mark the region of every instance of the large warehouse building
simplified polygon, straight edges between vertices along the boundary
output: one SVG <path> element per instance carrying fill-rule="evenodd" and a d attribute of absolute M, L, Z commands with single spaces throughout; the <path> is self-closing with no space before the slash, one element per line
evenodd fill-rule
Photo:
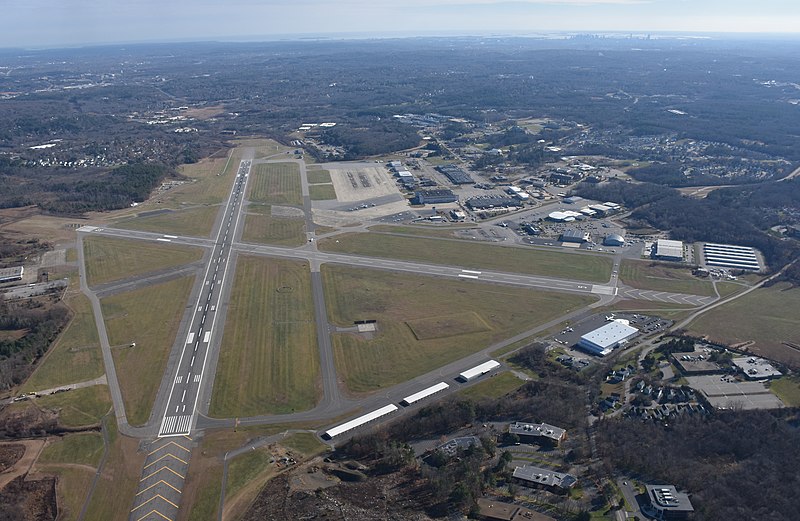
<path fill-rule="evenodd" d="M 639 331 L 635 328 L 629 325 L 628 321 L 619 319 L 610 322 L 603 326 L 582 336 L 577 345 L 592 354 L 600 356 L 604 356 L 610 353 L 617 347 L 638 335 Z"/>
<path fill-rule="evenodd" d="M 667 240 L 657 240 L 654 256 L 659 259 L 677 261 L 681 261 L 684 259 L 683 244 L 681 241 Z"/>

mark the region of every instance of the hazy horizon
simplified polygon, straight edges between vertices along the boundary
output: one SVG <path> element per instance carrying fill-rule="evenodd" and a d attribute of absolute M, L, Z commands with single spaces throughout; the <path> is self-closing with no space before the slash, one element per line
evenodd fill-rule
<path fill-rule="evenodd" d="M 143 0 L 96 2 L 88 0 L 55 1 L 51 0 L 31 0 L 24 2 L 9 2 L 3 6 L 7 29 L 0 36 L 0 48 L 46 48 L 127 43 L 185 42 L 210 40 L 225 41 L 251 41 L 279 39 L 491 35 L 517 36 L 559 33 L 659 33 L 761 35 L 797 36 L 800 25 L 800 4 L 790 0 L 767 0 L 757 3 L 741 0 L 438 0 L 387 0 L 380 2 L 349 0 L 333 3 L 322 0 L 298 0 L 291 3 L 279 0 L 235 0 L 223 3 L 206 0 L 175 0 L 171 2 Z"/>

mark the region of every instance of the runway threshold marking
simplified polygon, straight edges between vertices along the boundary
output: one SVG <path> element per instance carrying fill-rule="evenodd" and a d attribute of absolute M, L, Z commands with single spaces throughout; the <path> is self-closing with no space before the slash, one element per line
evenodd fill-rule
<path fill-rule="evenodd" d="M 457 275 L 459 276 L 458 277 L 470 279 L 478 279 L 479 277 L 475 275 L 472 275 L 461 273 Z"/>
<path fill-rule="evenodd" d="M 141 521 L 146 518 L 152 514 L 156 514 L 162 518 L 168 521 L 173 521 L 172 519 L 166 516 L 160 512 L 154 509 L 149 512 L 143 516 L 137 519 L 137 521 Z"/>
<path fill-rule="evenodd" d="M 131 512 L 133 512 L 138 509 L 156 499 L 160 499 L 171 505 L 176 508 L 180 508 L 176 504 L 170 501 L 159 494 L 154 496 L 147 501 L 143 503 L 131 510 Z"/>
<path fill-rule="evenodd" d="M 147 468 L 164 459 L 168 457 L 171 457 L 177 460 L 186 465 L 189 463 L 171 453 L 167 453 L 156 460 L 145 466 L 144 468 Z"/>
<path fill-rule="evenodd" d="M 141 479 L 140 478 L 140 483 L 152 477 L 160 472 L 165 469 L 174 474 L 183 480 L 185 477 L 179 473 L 165 465 L 166 466 L 163 466 L 157 470 Z"/>
<path fill-rule="evenodd" d="M 159 481 L 142 490 L 135 495 L 138 496 L 159 485 L 159 484 L 163 484 L 167 486 L 180 494 L 183 492 L 179 489 L 170 484 L 163 480 L 159 480 Z"/>
<path fill-rule="evenodd" d="M 463 270 L 462 268 L 462 273 L 467 274 L 477 275 L 481 275 L 482 273 L 481 271 Z"/>

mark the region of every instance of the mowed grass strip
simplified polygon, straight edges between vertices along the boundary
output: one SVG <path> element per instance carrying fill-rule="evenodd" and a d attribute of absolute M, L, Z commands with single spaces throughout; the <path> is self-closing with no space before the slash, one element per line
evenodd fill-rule
<path fill-rule="evenodd" d="M 506 395 L 519 388 L 525 384 L 525 382 L 510 372 L 505 372 L 500 374 L 469 387 L 458 394 L 475 400 L 486 399 L 496 399 Z"/>
<path fill-rule="evenodd" d="M 425 340 L 477 333 L 491 330 L 490 326 L 477 314 L 473 312 L 467 312 L 465 313 L 453 314 L 449 315 L 425 317 L 419 319 L 406 321 L 417 340 Z"/>
<path fill-rule="evenodd" d="M 59 412 L 59 424 L 68 428 L 74 428 L 98 424 L 111 408 L 112 404 L 109 391 L 107 385 L 97 385 L 37 398 L 34 403 L 40 408 L 54 410 Z"/>
<path fill-rule="evenodd" d="M 133 500 L 137 490 L 145 458 L 147 452 L 138 450 L 140 440 L 119 435 L 114 418 L 110 418 L 105 422 L 109 435 L 109 454 L 92 496 L 85 518 L 87 520 L 120 521 L 128 521 Z"/>
<path fill-rule="evenodd" d="M 212 205 L 219 204 L 225 201 L 229 193 L 241 160 L 242 150 L 237 148 L 225 155 L 212 158 L 206 158 L 197 163 L 179 166 L 179 172 L 194 181 L 171 189 L 159 198 L 176 207 L 181 204 L 207 204 Z"/>
<path fill-rule="evenodd" d="M 337 198 L 334 186 L 331 184 L 320 184 L 316 185 L 309 185 L 309 195 L 311 200 L 333 200 Z"/>
<path fill-rule="evenodd" d="M 104 298 L 101 302 L 117 373 L 129 422 L 134 425 L 144 424 L 148 419 L 160 382 L 163 377 L 167 358 L 174 341 L 195 277 L 185 277 Z M 137 343 L 135 347 L 126 347 L 133 342 Z"/>
<path fill-rule="evenodd" d="M 82 464 L 97 467 L 102 456 L 104 447 L 102 435 L 96 432 L 82 433 L 68 434 L 63 437 L 50 442 L 43 450 L 38 459 L 38 463 L 62 463 Z"/>
<path fill-rule="evenodd" d="M 553 293 L 520 288 L 506 287 L 470 281 L 460 281 L 401 273 L 327 265 L 322 267 L 326 301 L 331 322 L 341 326 L 351 326 L 355 320 L 377 319 L 378 331 L 371 339 L 351 333 L 336 333 L 333 338 L 335 357 L 339 374 L 352 392 L 368 392 L 403 382 L 487 347 L 492 344 L 594 302 L 596 297 Z M 422 340 L 417 339 L 408 324 L 436 317 L 453 316 L 453 309 L 465 314 L 475 314 L 487 326 L 486 330 Z M 451 329 L 448 334 L 458 332 Z"/>
<path fill-rule="evenodd" d="M 707 335 L 715 340 L 730 344 L 754 341 L 748 348 L 751 352 L 771 358 L 795 367 L 800 367 L 800 351 L 785 344 L 800 345 L 800 288 L 792 287 L 784 282 L 767 288 L 760 288 L 731 302 L 718 307 L 702 315 L 687 327 L 693 333 Z"/>
<path fill-rule="evenodd" d="M 233 291 L 227 314 L 227 318 L 210 407 L 210 415 L 217 417 L 243 417 L 264 414 L 288 413 L 312 408 L 318 400 L 320 375 L 309 267 L 305 264 L 289 261 L 240 256 L 237 263 Z"/>
<path fill-rule="evenodd" d="M 254 165 L 254 175 L 250 182 L 250 188 L 249 199 L 254 202 L 268 203 L 270 204 L 302 206 L 303 202 L 302 197 L 299 167 L 294 163 L 275 163 Z"/>
<path fill-rule="evenodd" d="M 202 258 L 203 250 L 199 248 L 180 246 L 162 242 L 154 243 L 105 237 L 85 237 L 84 242 L 86 268 L 89 285 L 97 285 L 124 279 L 163 269 L 175 267 L 197 261 Z"/>
<path fill-rule="evenodd" d="M 469 268 L 539 275 L 597 282 L 607 281 L 611 275 L 612 259 L 604 256 L 582 254 L 562 253 L 524 248 L 508 247 L 455 240 L 441 240 L 374 233 L 351 233 L 320 240 L 318 246 L 323 251 L 424 262 Z"/>
<path fill-rule="evenodd" d="M 322 184 L 331 183 L 332 181 L 329 171 L 324 169 L 307 169 L 307 180 L 309 184 Z"/>
<path fill-rule="evenodd" d="M 706 296 L 715 296 L 713 285 L 709 280 L 700 279 L 692 275 L 690 269 L 684 266 L 668 265 L 670 264 L 624 259 L 620 267 L 620 278 L 622 282 L 634 288 L 640 289 Z"/>
<path fill-rule="evenodd" d="M 456 238 L 456 232 L 460 231 L 464 232 L 468 230 L 477 230 L 477 228 L 469 226 L 459 227 L 453 227 L 449 226 L 445 228 L 440 228 L 432 226 L 407 226 L 385 225 L 375 225 L 368 228 L 370 231 L 409 235 L 424 237 L 445 238 Z"/>
<path fill-rule="evenodd" d="M 118 228 L 145 231 L 159 233 L 165 233 L 183 236 L 197 236 L 206 237 L 211 234 L 214 222 L 220 208 L 218 205 L 212 206 L 202 206 L 166 212 L 153 215 L 138 216 L 131 219 L 127 219 L 114 224 Z"/>
<path fill-rule="evenodd" d="M 306 242 L 305 233 L 305 219 L 274 217 L 270 215 L 258 214 L 247 214 L 241 239 L 246 242 L 287 246 L 300 246 Z"/>
<path fill-rule="evenodd" d="M 48 389 L 64 385 L 86 381 L 100 377 L 104 372 L 103 360 L 94 317 L 88 300 L 82 293 L 69 293 L 65 300 L 73 313 L 72 319 L 47 356 L 21 388 L 21 392 L 27 392 Z"/>

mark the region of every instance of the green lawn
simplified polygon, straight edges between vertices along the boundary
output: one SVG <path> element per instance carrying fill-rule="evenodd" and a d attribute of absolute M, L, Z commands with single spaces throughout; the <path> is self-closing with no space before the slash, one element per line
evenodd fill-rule
<path fill-rule="evenodd" d="M 331 322 L 341 326 L 351 326 L 355 320 L 376 319 L 379 330 L 372 339 L 349 333 L 336 334 L 333 338 L 334 351 L 339 374 L 351 391 L 358 392 L 372 391 L 408 380 L 559 316 L 594 302 L 594 297 L 552 293 L 521 288 L 503 287 L 471 281 L 451 280 L 408 274 L 326 265 L 323 269 L 326 302 Z M 438 317 L 448 324 L 454 310 L 475 315 L 486 327 L 468 334 L 455 328 L 446 328 L 435 338 L 418 340 L 409 324 Z"/>
<path fill-rule="evenodd" d="M 307 180 L 309 184 L 323 184 L 332 182 L 329 170 L 319 169 L 307 169 Z"/>
<path fill-rule="evenodd" d="M 477 400 L 484 398 L 496 399 L 508 394 L 522 386 L 525 382 L 514 375 L 510 372 L 505 372 L 487 379 L 460 392 L 462 396 L 471 398 Z"/>
<path fill-rule="evenodd" d="M 370 231 L 408 235 L 424 237 L 445 238 L 456 238 L 455 231 L 476 230 L 478 228 L 471 226 L 450 226 L 444 227 L 424 225 L 414 226 L 384 225 L 376 225 L 369 227 Z"/>
<path fill-rule="evenodd" d="M 253 170 L 255 175 L 251 177 L 249 199 L 254 202 L 269 203 L 269 204 L 303 206 L 299 166 L 294 163 L 275 163 L 273 164 L 263 164 L 255 165 Z"/>
<path fill-rule="evenodd" d="M 771 391 L 777 396 L 789 407 L 800 407 L 800 378 L 787 376 L 774 380 L 770 381 L 768 385 Z"/>
<path fill-rule="evenodd" d="M 117 374 L 122 390 L 128 421 L 134 425 L 144 424 L 147 420 L 166 366 L 167 358 L 175 340 L 178 329 L 195 277 L 185 277 L 104 298 L 101 303 L 114 359 Z M 133 342 L 137 343 L 135 347 L 126 347 Z"/>
<path fill-rule="evenodd" d="M 139 216 L 115 223 L 115 227 L 120 228 L 187 236 L 200 236 L 205 237 L 211 234 L 214 222 L 220 208 L 218 205 L 204 206 L 172 211 L 155 215 Z"/>
<path fill-rule="evenodd" d="M 146 453 L 138 450 L 140 440 L 119 435 L 114 419 L 110 418 L 106 423 L 109 434 L 110 447 L 108 456 L 96 488 L 93 493 L 85 519 L 90 520 L 117 521 L 128 521 L 133 500 L 137 490 Z"/>
<path fill-rule="evenodd" d="M 261 473 L 270 467 L 271 452 L 266 448 L 259 448 L 259 449 L 247 452 L 238 456 L 230 461 L 228 467 L 228 477 L 225 490 L 226 498 L 230 498 L 240 490 L 244 486 L 253 480 Z"/>
<path fill-rule="evenodd" d="M 100 376 L 104 373 L 103 361 L 93 314 L 88 299 L 81 293 L 70 293 L 65 300 L 74 313 L 72 319 L 47 356 L 21 388 L 21 392 L 27 392 L 52 388 L 68 384 L 91 380 Z"/>
<path fill-rule="evenodd" d="M 59 411 L 59 422 L 63 427 L 73 428 L 98 424 L 103 416 L 109 411 L 112 405 L 108 387 L 104 385 L 96 385 L 38 398 L 35 403 L 41 408 Z"/>
<path fill-rule="evenodd" d="M 689 267 L 647 261 L 641 261 L 624 259 L 620 267 L 620 280 L 629 286 L 640 289 L 706 296 L 714 296 L 715 294 L 712 283 L 707 279 L 703 279 L 693 276 Z"/>
<path fill-rule="evenodd" d="M 305 231 L 305 220 L 301 218 L 274 217 L 262 214 L 247 214 L 241 239 L 246 242 L 287 246 L 300 246 L 306 242 Z"/>
<path fill-rule="evenodd" d="M 310 271 L 306 264 L 290 261 L 240 256 L 236 268 L 236 272 L 209 413 L 216 417 L 242 417 L 272 413 L 277 414 L 310 409 L 316 404 L 319 394 L 319 361 L 311 289 Z"/>
<path fill-rule="evenodd" d="M 611 275 L 612 260 L 605 256 L 564 253 L 524 248 L 498 246 L 466 241 L 408 237 L 376 233 L 350 233 L 318 241 L 320 250 L 327 251 L 458 266 L 479 270 L 483 269 L 567 278 L 597 282 L 607 281 Z"/>
<path fill-rule="evenodd" d="M 38 459 L 37 463 L 69 463 L 90 465 L 96 467 L 99 465 L 104 450 L 102 434 L 95 432 L 81 433 L 68 434 L 61 438 L 48 444 L 43 450 Z"/>
<path fill-rule="evenodd" d="M 309 195 L 312 200 L 332 200 L 336 199 L 336 194 L 333 184 L 319 184 L 317 185 L 310 185 L 309 190 Z"/>
<path fill-rule="evenodd" d="M 306 457 L 310 457 L 323 452 L 328 449 L 328 446 L 322 443 L 316 435 L 312 433 L 306 433 L 293 433 L 281 441 L 281 445 L 301 454 Z"/>
<path fill-rule="evenodd" d="M 767 288 L 760 288 L 727 304 L 718 307 L 702 315 L 687 327 L 693 333 L 708 335 L 713 339 L 731 344 L 749 341 L 756 342 L 747 348 L 752 352 L 786 363 L 795 367 L 800 366 L 800 353 L 797 349 L 787 346 L 785 342 L 800 346 L 800 288 L 792 288 L 787 284 L 781 283 Z"/>
<path fill-rule="evenodd" d="M 128 278 L 154 271 L 175 267 L 190 263 L 202 259 L 203 249 L 175 245 L 170 243 L 137 241 L 96 236 L 84 238 L 85 257 L 88 282 L 91 286 Z"/>

